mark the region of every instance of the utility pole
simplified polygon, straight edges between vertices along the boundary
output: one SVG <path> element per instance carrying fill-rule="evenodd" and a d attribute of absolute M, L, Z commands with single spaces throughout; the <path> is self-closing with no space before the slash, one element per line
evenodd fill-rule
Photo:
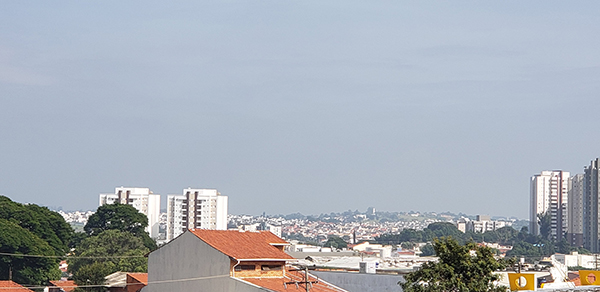
<path fill-rule="evenodd" d="M 12 280 L 12 266 L 9 266 L 9 278 L 7 279 Z"/>
<path fill-rule="evenodd" d="M 305 286 L 306 292 L 309 292 L 309 288 L 308 284 L 309 286 L 308 270 L 308 266 L 305 266 Z"/>
<path fill-rule="evenodd" d="M 305 292 L 309 292 L 312 287 L 313 284 L 315 284 L 319 283 L 319 280 L 310 281 L 309 279 L 308 266 L 304 266 L 294 270 L 299 272 L 303 270 L 304 270 L 305 275 L 304 276 L 304 280 L 302 281 L 292 281 L 284 282 L 284 286 L 287 290 L 287 285 L 292 284 L 296 285 L 296 289 L 298 289 L 300 285 L 304 284 L 305 286 Z"/>

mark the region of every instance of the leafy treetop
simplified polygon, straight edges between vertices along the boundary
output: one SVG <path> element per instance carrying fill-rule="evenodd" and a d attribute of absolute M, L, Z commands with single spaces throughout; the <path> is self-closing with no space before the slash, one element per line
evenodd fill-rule
<path fill-rule="evenodd" d="M 507 288 L 503 286 L 496 286 L 493 282 L 498 280 L 500 277 L 492 272 L 506 268 L 506 263 L 496 260 L 491 249 L 484 246 L 479 246 L 472 242 L 462 245 L 452 238 L 446 237 L 447 238 L 434 239 L 433 246 L 440 261 L 424 263 L 419 270 L 410 273 L 405 276 L 405 282 L 400 284 L 405 292 L 446 292 L 453 291 L 460 292 L 507 291 Z"/>
<path fill-rule="evenodd" d="M 324 245 L 325 247 L 338 248 L 338 249 L 347 248 L 347 242 L 343 239 L 338 236 L 334 235 L 330 235 L 328 238 L 327 242 Z"/>
<path fill-rule="evenodd" d="M 30 285 L 41 285 L 45 284 L 50 280 L 58 280 L 62 274 L 58 268 L 58 260 L 54 258 L 21 257 L 17 256 L 0 255 L 0 280 L 8 280 L 9 270 L 12 269 L 12 279 L 18 283 Z M 55 256 L 55 250 L 45 241 L 41 239 L 33 233 L 11 221 L 0 218 L 0 252 L 16 254 Z"/>
<path fill-rule="evenodd" d="M 95 236 L 85 238 L 75 250 L 73 254 L 79 258 L 69 259 L 69 271 L 73 274 L 73 278 L 78 285 L 89 284 L 102 284 L 105 276 L 118 271 L 135 272 L 147 272 L 147 258 L 143 256 L 149 252 L 142 239 L 128 232 L 124 232 L 117 230 L 107 230 Z"/>
<path fill-rule="evenodd" d="M 148 249 L 156 249 L 156 244 L 149 236 L 145 229 L 148 225 L 148 220 L 146 216 L 130 205 L 116 203 L 114 204 L 108 204 L 100 206 L 94 214 L 89 218 L 87 223 L 84 227 L 84 231 L 90 236 L 95 236 L 107 230 L 117 230 L 130 233 L 141 238 Z"/>
<path fill-rule="evenodd" d="M 0 219 L 5 219 L 10 221 L 31 232 L 49 244 L 53 249 L 56 256 L 63 256 L 68 253 L 69 249 L 68 244 L 73 234 L 72 228 L 64 219 L 61 215 L 46 208 L 33 204 L 23 204 L 17 203 L 4 196 L 0 196 Z"/>
<path fill-rule="evenodd" d="M 113 229 L 133 233 L 131 234 L 139 235 L 145 232 L 145 229 L 148 225 L 147 217 L 132 206 L 131 205 L 115 203 L 116 204 L 107 204 L 100 206 L 94 214 L 89 217 L 88 221 L 84 227 L 85 232 L 90 236 L 97 235 L 104 231 Z"/>

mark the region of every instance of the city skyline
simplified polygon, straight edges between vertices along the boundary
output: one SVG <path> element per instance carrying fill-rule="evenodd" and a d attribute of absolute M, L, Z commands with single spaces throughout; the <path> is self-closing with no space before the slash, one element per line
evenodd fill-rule
<path fill-rule="evenodd" d="M 214 188 L 230 198 L 230 214 L 292 213 L 315 214 L 372 206 L 383 211 L 408 210 L 529 217 L 529 176 L 545 169 L 561 169 L 575 174 L 593 158 L 600 156 L 600 138 L 583 125 L 598 124 L 600 63 L 597 15 L 600 3 L 526 2 L 477 3 L 409 2 L 250 2 L 238 1 L 207 3 L 187 1 L 178 4 L 110 1 L 101 4 L 80 2 L 27 3 L 7 2 L 0 11 L 0 159 L 0 193 L 16 201 L 74 209 L 96 209 L 98 193 L 120 186 L 145 186 L 164 196 L 188 187 Z M 556 134 L 560 132 L 569 138 L 556 143 Z"/>

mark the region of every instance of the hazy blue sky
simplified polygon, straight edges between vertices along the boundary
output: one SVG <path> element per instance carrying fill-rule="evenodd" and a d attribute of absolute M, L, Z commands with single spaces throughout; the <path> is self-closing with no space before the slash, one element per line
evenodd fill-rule
<path fill-rule="evenodd" d="M 528 217 L 529 176 L 546 169 L 562 169 L 576 173 L 600 154 L 600 20 L 600 2 L 530 1 L 194 1 L 169 2 L 159 1 L 3 1 L 0 5 L 0 192 L 17 201 L 74 209 L 96 209 L 100 192 L 112 192 L 117 185 L 147 187 L 162 195 L 181 192 L 184 187 L 216 188 L 230 199 L 230 214 L 301 213 L 308 214 L 359 209 L 363 211 L 370 206 L 389 211 L 444 211 Z"/>

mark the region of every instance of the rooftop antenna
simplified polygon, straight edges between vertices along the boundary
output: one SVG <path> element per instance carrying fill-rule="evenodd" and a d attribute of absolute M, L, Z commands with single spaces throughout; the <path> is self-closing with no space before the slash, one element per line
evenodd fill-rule
<path fill-rule="evenodd" d="M 295 284 L 297 288 L 299 284 L 304 284 L 306 292 L 309 292 L 309 289 L 313 287 L 313 284 L 319 283 L 318 279 L 315 281 L 310 281 L 309 278 L 308 269 L 308 265 L 298 265 L 299 267 L 300 268 L 295 271 L 301 271 L 303 268 L 304 272 L 304 281 L 301 282 L 297 281 L 284 282 L 284 285 L 287 289 L 287 284 Z"/>

